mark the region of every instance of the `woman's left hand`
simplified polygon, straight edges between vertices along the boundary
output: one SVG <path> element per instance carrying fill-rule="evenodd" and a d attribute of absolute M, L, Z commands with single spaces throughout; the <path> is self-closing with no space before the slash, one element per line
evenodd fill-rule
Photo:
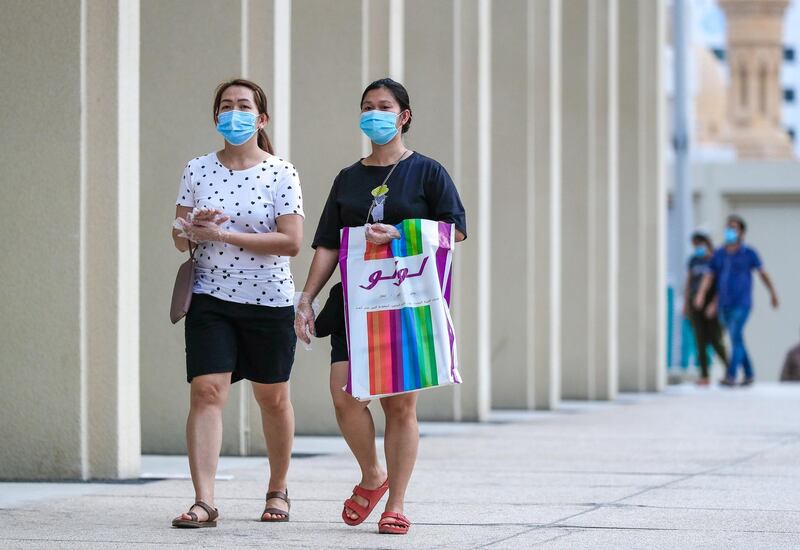
<path fill-rule="evenodd" d="M 393 240 L 402 238 L 399 232 L 394 226 L 380 223 L 376 223 L 372 224 L 367 224 L 366 229 L 365 237 L 368 242 L 379 245 L 386 244 Z"/>

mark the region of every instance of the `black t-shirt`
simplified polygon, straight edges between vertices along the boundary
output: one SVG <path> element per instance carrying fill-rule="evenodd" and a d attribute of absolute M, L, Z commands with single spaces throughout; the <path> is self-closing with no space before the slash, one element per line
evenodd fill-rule
<path fill-rule="evenodd" d="M 710 264 L 711 258 L 701 258 L 693 255 L 688 262 L 688 267 L 690 278 L 688 291 L 692 306 L 694 298 L 699 290 L 702 279 L 706 274 L 711 272 Z M 713 300 L 716 294 L 716 281 L 707 292 L 704 307 L 708 306 Z"/>
<path fill-rule="evenodd" d="M 445 169 L 437 161 L 415 152 L 400 162 L 387 183 L 389 191 L 385 200 L 383 223 L 394 225 L 406 219 L 419 218 L 451 223 L 466 236 L 466 220 L 465 211 L 454 183 Z M 317 228 L 312 245 L 338 250 L 340 241 L 340 230 L 345 227 L 357 227 L 365 224 L 373 198 L 371 192 L 383 182 L 392 167 L 364 166 L 360 160 L 339 173 L 335 179 Z"/>

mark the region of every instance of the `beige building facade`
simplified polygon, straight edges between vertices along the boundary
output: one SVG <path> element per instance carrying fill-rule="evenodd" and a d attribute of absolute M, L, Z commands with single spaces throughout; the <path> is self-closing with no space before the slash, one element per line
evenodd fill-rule
<path fill-rule="evenodd" d="M 423 420 L 486 421 L 492 408 L 556 409 L 561 399 L 614 399 L 619 391 L 659 391 L 665 385 L 664 302 L 665 148 L 663 58 L 666 10 L 663 0 L 68 0 L 8 0 L 0 23 L 0 68 L 4 77 L 0 120 L 6 131 L 0 153 L 12 216 L 4 220 L 2 368 L 0 478 L 136 478 L 141 453 L 183 453 L 188 390 L 185 378 L 182 325 L 171 326 L 166 314 L 175 271 L 182 258 L 169 239 L 178 179 L 187 160 L 222 146 L 211 118 L 212 92 L 220 81 L 241 75 L 262 83 L 270 100 L 270 134 L 278 154 L 296 164 L 302 181 L 308 246 L 335 173 L 361 156 L 367 144 L 358 129 L 358 100 L 366 83 L 389 74 L 408 87 L 415 116 L 408 145 L 440 161 L 454 178 L 467 211 L 469 239 L 456 250 L 453 310 L 464 385 L 422 393 L 418 412 Z M 299 347 L 291 380 L 299 434 L 338 434 L 328 391 L 329 342 L 320 339 L 309 352 Z M 224 454 L 264 454 L 258 409 L 245 382 L 233 390 L 225 414 Z M 291 265 L 298 286 L 303 283 L 313 253 L 307 245 Z"/>

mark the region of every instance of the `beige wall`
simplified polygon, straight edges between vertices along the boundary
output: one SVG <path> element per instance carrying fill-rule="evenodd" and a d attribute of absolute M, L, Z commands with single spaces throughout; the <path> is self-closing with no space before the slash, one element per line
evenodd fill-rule
<path fill-rule="evenodd" d="M 298 168 L 301 179 L 306 217 L 304 248 L 299 257 L 293 261 L 292 268 L 297 286 L 302 289 L 313 254 L 310 247 L 318 220 L 334 179 L 340 170 L 356 161 L 360 157 L 361 141 L 358 128 L 359 102 L 362 89 L 361 44 L 361 0 L 344 0 L 335 4 L 322 0 L 305 2 L 294 2 L 292 8 L 292 63 L 291 160 Z M 317 434 L 338 433 L 329 392 L 330 345 L 328 338 L 313 341 L 313 352 L 307 352 L 299 344 L 292 376 L 292 395 L 299 432 Z M 323 305 L 328 294 L 328 287 L 319 295 Z M 331 278 L 331 284 L 340 281 L 338 272 Z"/>
<path fill-rule="evenodd" d="M 6 442 L 0 452 L 0 477 L 29 478 L 135 477 L 139 466 L 138 343 L 138 277 L 138 221 L 138 3 L 34 2 L 6 2 L 0 29 L 0 68 L 4 75 L 0 116 L 8 138 L 1 148 L 12 215 L 5 227 L 5 261 L 2 268 L 4 313 L 2 382 L 0 392 L 4 415 L 0 433 Z"/>
<path fill-rule="evenodd" d="M 221 147 L 210 113 L 213 90 L 220 81 L 245 74 L 264 85 L 274 113 L 269 128 L 279 156 L 287 156 L 299 169 L 307 215 L 304 251 L 291 264 L 298 287 L 303 285 L 312 255 L 309 245 L 335 173 L 358 159 L 367 143 L 358 130 L 358 100 L 365 84 L 388 73 L 408 85 L 415 117 L 407 144 L 442 163 L 454 178 L 467 209 L 469 239 L 456 250 L 454 313 L 464 385 L 421 394 L 420 418 L 444 420 L 486 420 L 490 406 L 556 408 L 561 396 L 561 304 L 569 305 L 572 318 L 591 301 L 571 288 L 562 270 L 593 261 L 572 234 L 566 247 L 582 256 L 562 265 L 562 199 L 583 200 L 579 182 L 588 166 L 562 163 L 562 99 L 587 96 L 583 83 L 562 60 L 562 45 L 575 45 L 562 34 L 562 1 L 515 0 L 504 7 L 486 0 L 301 0 L 66 0 L 59 2 L 6 1 L 0 27 L 0 68 L 4 77 L 0 120 L 10 131 L 0 147 L 14 218 L 4 224 L 6 261 L 1 266 L 7 320 L 2 332 L 4 421 L 0 436 L 15 443 L 0 449 L 0 477 L 135 477 L 140 447 L 146 453 L 182 453 L 188 404 L 182 324 L 171 326 L 166 313 L 176 268 L 184 258 L 173 248 L 169 234 L 179 173 L 189 159 Z M 608 83 L 620 85 L 619 160 L 609 148 L 583 146 L 595 155 L 596 169 L 620 174 L 620 247 L 638 252 L 621 267 L 618 282 L 626 291 L 608 315 L 620 313 L 619 343 L 637 342 L 620 357 L 620 383 L 628 389 L 658 389 L 661 383 L 662 293 L 662 119 L 658 73 L 663 4 L 619 0 L 620 71 L 609 60 Z M 338 434 L 329 396 L 329 344 L 326 338 L 308 352 L 298 346 L 292 386 L 299 433 Z M 224 454 L 264 453 L 259 413 L 246 382 L 236 386 L 225 411 Z M 570 332 L 589 333 L 613 354 L 613 333 L 603 331 L 603 315 L 568 325 Z M 614 212 L 610 205 L 593 218 L 597 229 Z M 612 201 L 615 191 L 609 182 L 595 199 Z M 18 219 L 35 220 L 34 228 L 22 232 Z M 571 90 L 563 90 L 561 72 L 572 79 Z M 594 120 L 595 130 L 618 120 Z M 562 169 L 573 183 L 562 187 Z M 573 126 L 576 111 L 563 118 Z"/>
<path fill-rule="evenodd" d="M 214 88 L 222 81 L 241 75 L 240 0 L 210 2 L 144 0 L 141 5 L 141 31 L 144 38 L 141 48 L 141 211 L 146 222 L 141 224 L 141 339 L 140 343 L 141 367 L 143 451 L 147 453 L 181 453 L 185 447 L 185 423 L 189 400 L 185 369 L 183 322 L 172 327 L 167 312 L 177 266 L 186 259 L 173 246 L 170 231 L 175 212 L 175 198 L 181 173 L 188 160 L 219 148 L 222 144 L 214 129 L 211 112 Z M 223 453 L 238 453 L 240 448 L 239 391 L 232 391 L 224 416 Z"/>
<path fill-rule="evenodd" d="M 15 129 L 0 149 L 0 162 L 5 169 L 3 187 L 15 191 L 7 200 L 16 223 L 4 224 L 3 261 L 0 265 L 4 322 L 0 337 L 3 360 L 0 400 L 3 404 L 3 418 L 0 429 L 0 477 L 52 477 L 62 473 L 79 478 L 82 474 L 80 308 L 80 141 L 76 139 L 80 129 L 80 1 L 53 3 L 20 0 L 4 4 L 0 27 L 0 71 L 2 75 L 0 119 L 3 129 Z"/>
<path fill-rule="evenodd" d="M 574 1 L 564 4 L 562 30 L 562 168 L 562 282 L 563 286 L 561 350 L 562 396 L 573 399 L 615 399 L 618 386 L 616 347 L 617 325 L 616 277 L 618 272 L 617 241 L 617 153 L 616 130 L 618 107 L 615 83 L 617 2 L 613 0 Z"/>
<path fill-rule="evenodd" d="M 618 305 L 619 387 L 621 391 L 660 391 L 666 383 L 665 325 L 665 220 L 666 202 L 664 157 L 666 134 L 664 127 L 663 74 L 663 51 L 657 45 L 663 43 L 665 16 L 665 2 L 639 2 L 635 0 L 619 0 L 619 54 L 618 89 L 620 110 L 618 122 L 619 188 L 619 301 Z"/>
<path fill-rule="evenodd" d="M 528 112 L 528 1 L 514 0 L 492 5 L 492 63 L 493 67 L 492 92 L 492 155 L 493 161 L 492 193 L 493 197 L 491 217 L 493 221 L 492 245 L 495 250 L 504 250 L 511 242 L 518 251 L 528 250 L 528 240 L 534 238 L 529 229 L 532 213 L 527 210 L 530 179 L 526 151 L 532 145 L 528 141 L 528 124 L 533 115 Z M 529 391 L 529 380 L 533 377 L 531 360 L 526 340 L 528 329 L 528 308 L 523 299 L 531 292 L 527 253 L 508 254 L 502 262 L 494 262 L 492 266 L 493 285 L 497 288 L 515 290 L 508 292 L 494 292 L 491 305 L 492 327 L 492 368 L 493 372 L 492 405 L 498 408 L 529 408 L 533 401 Z M 516 81 L 520 85 L 508 85 Z"/>

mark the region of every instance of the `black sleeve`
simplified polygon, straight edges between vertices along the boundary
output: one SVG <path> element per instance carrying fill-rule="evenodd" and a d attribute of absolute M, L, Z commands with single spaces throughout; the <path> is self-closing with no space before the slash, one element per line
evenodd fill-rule
<path fill-rule="evenodd" d="M 341 175 L 341 171 L 335 179 L 319 221 L 312 245 L 315 250 L 319 246 L 331 249 L 338 249 L 340 245 L 340 230 L 344 226 L 337 201 L 337 192 Z"/>
<path fill-rule="evenodd" d="M 454 224 L 457 230 L 467 236 L 465 210 L 455 185 L 444 167 L 439 164 L 431 171 L 431 175 L 428 179 L 425 191 L 430 210 L 433 214 L 435 220 Z"/>

